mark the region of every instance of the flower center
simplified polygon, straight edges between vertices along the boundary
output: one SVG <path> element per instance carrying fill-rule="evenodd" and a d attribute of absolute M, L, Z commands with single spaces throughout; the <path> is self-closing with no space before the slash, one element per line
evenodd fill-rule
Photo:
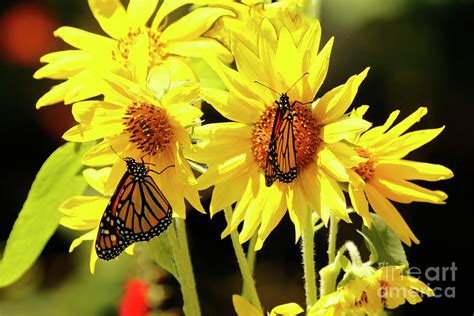
<path fill-rule="evenodd" d="M 157 65 L 161 64 L 169 55 L 163 51 L 164 43 L 160 42 L 160 38 L 161 32 L 157 31 L 153 31 L 148 28 L 139 28 L 134 30 L 130 29 L 127 35 L 117 41 L 115 49 L 112 52 L 112 58 L 124 66 L 128 68 L 129 66 L 129 57 L 130 51 L 135 43 L 137 39 L 141 34 L 145 33 L 148 35 L 149 47 L 149 51 L 148 70 Z"/>
<path fill-rule="evenodd" d="M 360 166 L 354 167 L 353 166 L 353 170 L 365 181 L 363 182 L 369 182 L 373 177 L 375 173 L 376 161 L 376 160 L 373 156 L 368 150 L 360 148 L 355 148 L 360 157 L 367 158 L 369 159 L 365 162 L 358 165 Z"/>
<path fill-rule="evenodd" d="M 302 171 L 314 158 L 322 141 L 320 137 L 321 127 L 313 116 L 312 111 L 305 105 L 296 103 L 293 107 L 293 125 L 294 145 L 296 152 L 296 160 L 297 172 Z M 255 125 L 252 137 L 252 145 L 255 160 L 262 170 L 265 170 L 269 146 L 275 117 L 278 105 L 268 107 Z"/>
<path fill-rule="evenodd" d="M 133 102 L 126 111 L 124 119 L 125 131 L 130 134 L 130 142 L 135 144 L 138 149 L 151 156 L 166 149 L 170 142 L 173 136 L 173 132 L 168 119 L 166 112 L 162 109 L 150 104 L 143 102 Z"/>

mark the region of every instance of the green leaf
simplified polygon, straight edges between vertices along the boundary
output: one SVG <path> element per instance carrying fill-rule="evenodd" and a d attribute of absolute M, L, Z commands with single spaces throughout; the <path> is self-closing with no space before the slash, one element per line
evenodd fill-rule
<path fill-rule="evenodd" d="M 375 214 L 371 214 L 371 219 L 372 225 L 371 230 L 364 226 L 362 229 L 363 233 L 373 245 L 378 255 L 377 263 L 384 265 L 404 265 L 408 268 L 408 261 L 404 249 L 400 240 L 396 234 L 391 230 L 379 216 Z M 366 246 L 370 249 L 370 243 Z"/>
<path fill-rule="evenodd" d="M 369 262 L 370 266 L 371 265 L 377 262 L 379 257 L 378 258 L 378 253 L 376 248 L 374 244 L 372 242 L 364 233 L 359 230 L 356 231 L 364 238 L 364 239 L 370 253 Z"/>
<path fill-rule="evenodd" d="M 226 90 L 226 87 L 220 78 L 214 70 L 203 60 L 199 58 L 192 58 L 191 63 L 195 72 L 196 72 L 199 78 L 200 82 L 202 86 L 208 88 L 212 88 Z"/>
<path fill-rule="evenodd" d="M 179 282 L 179 278 L 177 270 L 176 265 L 173 259 L 174 257 L 174 253 L 171 244 L 169 240 L 168 234 L 173 233 L 170 228 L 158 236 L 149 241 L 148 243 L 150 247 L 150 255 L 155 262 L 161 267 L 173 275 Z"/>
<path fill-rule="evenodd" d="M 62 216 L 58 209 L 59 205 L 71 196 L 81 194 L 86 189 L 87 185 L 80 172 L 83 167 L 80 162 L 82 155 L 91 147 L 91 143 L 78 144 L 67 143 L 56 150 L 45 162 L 36 176 L 22 209 L 17 218 L 7 241 L 2 261 L 0 263 L 0 287 L 5 287 L 15 282 L 32 266 L 59 225 L 59 220 Z"/>

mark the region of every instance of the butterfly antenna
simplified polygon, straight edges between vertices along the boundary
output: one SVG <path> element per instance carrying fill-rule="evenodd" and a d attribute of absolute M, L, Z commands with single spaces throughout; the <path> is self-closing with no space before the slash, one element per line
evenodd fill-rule
<path fill-rule="evenodd" d="M 280 93 L 273 89 L 257 81 L 253 81 L 256 83 L 262 86 L 267 88 L 272 91 L 278 94 L 280 94 Z"/>
<path fill-rule="evenodd" d="M 307 72 L 303 74 L 299 79 L 294 82 L 294 84 L 284 93 L 286 94 L 298 83 L 301 79 L 307 75 L 309 75 L 309 72 Z"/>
<path fill-rule="evenodd" d="M 120 156 L 114 149 L 111 145 L 110 147 L 111 149 L 120 159 L 125 161 L 125 159 Z"/>
<path fill-rule="evenodd" d="M 161 174 L 169 168 L 174 167 L 176 166 L 174 165 L 170 165 L 164 168 L 164 169 L 159 172 L 153 170 L 149 170 L 159 175 L 160 174 Z"/>

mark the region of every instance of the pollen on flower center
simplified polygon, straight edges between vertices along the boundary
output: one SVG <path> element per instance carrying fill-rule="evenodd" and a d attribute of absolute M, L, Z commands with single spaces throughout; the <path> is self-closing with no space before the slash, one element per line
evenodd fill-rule
<path fill-rule="evenodd" d="M 305 105 L 296 103 L 293 107 L 293 122 L 294 144 L 296 151 L 296 163 L 298 173 L 302 170 L 313 160 L 316 153 L 321 142 L 320 135 L 321 127 L 313 116 L 312 111 Z M 252 145 L 255 160 L 262 169 L 265 170 L 268 152 L 272 130 L 277 109 L 277 104 L 267 108 L 255 125 L 252 137 Z"/>
<path fill-rule="evenodd" d="M 112 52 L 112 58 L 126 67 L 130 66 L 129 65 L 129 56 L 130 52 L 138 37 L 143 33 L 147 33 L 148 37 L 149 44 L 148 70 L 155 66 L 160 64 L 169 56 L 163 51 L 164 43 L 160 42 L 160 38 L 161 32 L 157 31 L 153 31 L 148 28 L 139 28 L 134 30 L 130 29 L 126 36 L 117 41 L 115 49 Z"/>
<path fill-rule="evenodd" d="M 366 158 L 369 159 L 365 162 L 360 164 L 352 169 L 365 181 L 363 182 L 367 182 L 371 180 L 375 173 L 376 161 L 372 154 L 367 150 L 365 149 L 359 148 L 355 148 L 360 157 Z"/>
<path fill-rule="evenodd" d="M 142 102 L 133 102 L 126 111 L 124 119 L 125 131 L 130 134 L 130 142 L 135 144 L 141 151 L 152 156 L 159 152 L 160 152 L 167 148 L 173 136 L 173 132 L 168 119 L 166 112 L 162 109 L 150 104 Z"/>

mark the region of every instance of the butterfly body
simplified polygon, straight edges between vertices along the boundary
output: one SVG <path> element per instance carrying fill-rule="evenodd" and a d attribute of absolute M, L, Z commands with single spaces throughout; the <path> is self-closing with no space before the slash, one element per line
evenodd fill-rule
<path fill-rule="evenodd" d="M 288 93 L 281 93 L 279 101 L 275 101 L 277 108 L 274 120 L 267 156 L 265 172 L 265 181 L 267 187 L 271 186 L 277 180 L 284 183 L 289 183 L 295 180 L 297 176 L 296 155 L 296 150 L 294 142 L 294 117 L 293 108 L 296 101 L 290 104 Z"/>
<path fill-rule="evenodd" d="M 171 224 L 172 218 L 172 210 L 171 206 L 153 179 L 149 174 L 150 170 L 144 162 L 136 162 L 131 156 L 124 159 L 127 165 L 127 169 L 119 183 L 107 206 L 100 223 L 96 243 L 96 251 L 99 258 L 106 260 L 112 259 L 119 255 L 123 250 L 134 242 L 143 241 L 147 241 L 163 232 Z"/>

